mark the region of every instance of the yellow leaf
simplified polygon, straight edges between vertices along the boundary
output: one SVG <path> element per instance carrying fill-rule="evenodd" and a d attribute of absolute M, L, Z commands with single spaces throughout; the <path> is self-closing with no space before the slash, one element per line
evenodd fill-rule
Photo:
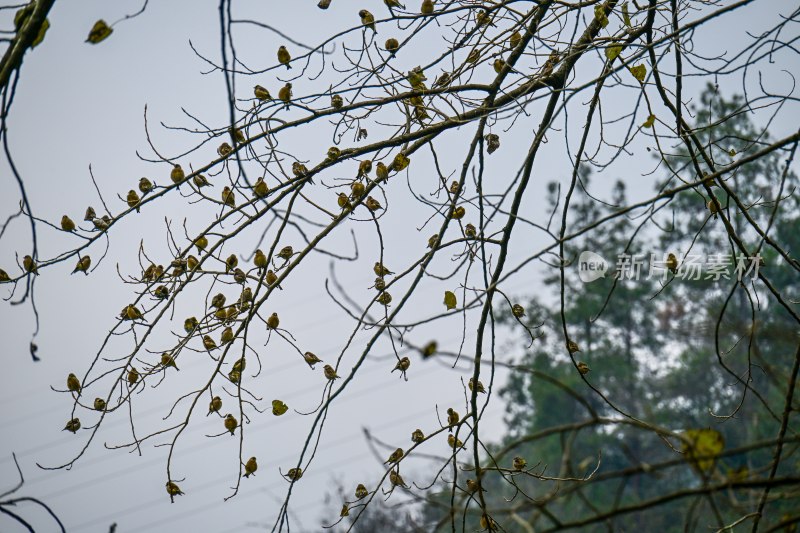
<path fill-rule="evenodd" d="M 49 20 L 45 19 L 42 24 L 36 37 L 32 43 L 30 48 L 34 48 L 43 41 L 46 33 L 50 26 Z"/>
<path fill-rule="evenodd" d="M 688 442 L 683 442 L 683 449 L 687 461 L 701 472 L 709 472 L 713 467 L 717 458 L 724 448 L 724 439 L 721 433 L 712 429 L 707 428 L 705 429 L 688 429 L 683 433 Z"/>
<path fill-rule="evenodd" d="M 15 15 L 14 22 L 16 31 L 20 31 L 26 23 L 33 12 L 33 4 L 30 4 L 18 10 Z M 31 44 L 31 48 L 34 48 L 43 41 L 46 33 L 49 28 L 50 24 L 48 19 L 45 19 L 42 24 L 36 37 Z"/>
<path fill-rule="evenodd" d="M 456 296 L 453 292 L 449 291 L 445 291 L 444 302 L 448 310 L 454 309 L 457 305 L 457 301 Z"/>
<path fill-rule="evenodd" d="M 272 400 L 272 411 L 275 416 L 280 416 L 286 413 L 288 409 L 288 407 L 285 403 L 280 400 Z"/>
<path fill-rule="evenodd" d="M 605 13 L 604 4 L 597 4 L 594 9 L 595 17 L 600 24 L 601 28 L 604 28 L 608 25 L 609 21 Z"/>
<path fill-rule="evenodd" d="M 641 83 L 643 83 L 647 72 L 647 67 L 643 64 L 642 64 L 629 68 L 632 75 Z"/>
<path fill-rule="evenodd" d="M 628 10 L 628 6 L 626 1 L 622 6 L 622 15 L 624 24 L 628 27 L 632 27 L 630 16 Z"/>
<path fill-rule="evenodd" d="M 113 29 L 107 25 L 105 21 L 101 19 L 96 22 L 93 26 L 88 36 L 86 41 L 93 44 L 97 44 L 101 42 L 110 36 L 113 31 Z"/>
<path fill-rule="evenodd" d="M 654 124 L 656 117 L 655 115 L 651 114 L 642 125 L 642 127 L 647 128 L 652 128 Z"/>
<path fill-rule="evenodd" d="M 613 45 L 605 48 L 605 54 L 608 60 L 612 62 L 618 57 L 623 49 L 623 45 Z"/>

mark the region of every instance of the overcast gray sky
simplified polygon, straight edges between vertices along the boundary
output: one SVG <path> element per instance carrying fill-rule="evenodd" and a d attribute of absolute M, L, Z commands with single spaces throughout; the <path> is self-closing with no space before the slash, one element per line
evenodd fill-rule
<path fill-rule="evenodd" d="M 258 455 L 260 468 L 255 478 L 244 480 L 238 496 L 222 504 L 236 478 L 238 438 L 205 438 L 223 427 L 220 419 L 197 420 L 178 444 L 173 469 L 186 495 L 171 505 L 164 490 L 166 448 L 144 445 L 142 455 L 103 448 L 130 440 L 130 427 L 124 415 L 107 419 L 97 439 L 71 470 L 43 471 L 35 465 L 53 466 L 71 459 L 85 441 L 87 432 L 61 432 L 71 409 L 70 397 L 49 390 L 63 387 L 69 371 L 82 375 L 132 292 L 116 275 L 117 263 L 123 273 L 136 273 L 136 254 L 141 241 L 166 263 L 165 216 L 179 229 L 184 215 L 195 230 L 205 224 L 208 213 L 170 197 L 115 226 L 105 262 L 89 276 L 68 276 L 72 262 L 45 271 L 37 282 L 37 300 L 42 327 L 37 340 L 41 362 L 33 364 L 27 351 L 34 325 L 30 306 L 0 306 L 3 370 L 0 374 L 0 428 L 0 478 L 5 488 L 16 476 L 10 453 L 16 452 L 27 481 L 22 492 L 46 500 L 71 531 L 101 532 L 115 521 L 121 531 L 237 531 L 273 521 L 287 485 L 277 472 L 294 466 L 310 420 L 292 410 L 310 411 L 319 401 L 324 381 L 320 372 L 310 372 L 287 344 L 271 343 L 262 356 L 263 372 L 252 388 L 266 407 L 273 398 L 283 399 L 292 409 L 283 418 L 257 414 L 246 428 L 245 456 Z M 140 1 L 86 1 L 56 3 L 50 15 L 51 26 L 43 43 L 26 57 L 10 121 L 9 140 L 16 165 L 24 177 L 35 215 L 57 222 L 65 212 L 79 222 L 87 205 L 101 206 L 88 174 L 90 163 L 106 200 L 116 212 L 123 211 L 122 197 L 143 175 L 166 184 L 170 166 L 140 161 L 135 152 L 153 157 L 145 140 L 143 118 L 146 104 L 154 143 L 170 155 L 182 152 L 196 140 L 182 132 L 166 132 L 159 124 L 193 126 L 181 107 L 214 126 L 227 123 L 225 86 L 220 73 L 202 74 L 209 66 L 196 56 L 188 44 L 215 61 L 220 53 L 217 5 L 202 1 L 151 2 L 144 15 L 117 25 L 111 38 L 95 47 L 83 42 L 98 17 L 111 22 L 139 9 Z M 296 488 L 291 509 L 297 525 L 315 531 L 322 513 L 337 507 L 323 505 L 323 494 L 335 491 L 334 480 L 341 479 L 349 493 L 357 482 L 373 483 L 384 470 L 365 444 L 362 427 L 386 442 L 406 446 L 413 428 L 437 428 L 435 407 L 463 406 L 462 372 L 413 357 L 409 383 L 388 372 L 395 363 L 387 342 L 378 346 L 349 390 L 332 408 L 314 467 Z M 324 293 L 330 259 L 316 254 L 276 293 L 267 306 L 280 312 L 282 323 L 304 346 L 327 361 L 336 358 L 354 324 Z M 362 3 L 334 0 L 328 12 L 316 9 L 316 1 L 262 2 L 237 1 L 233 9 L 243 17 L 263 20 L 310 45 L 353 24 Z M 386 264 L 396 271 L 422 252 L 433 229 L 415 230 L 431 213 L 412 199 L 403 177 L 390 185 L 394 203 L 381 226 L 387 245 Z M 173 396 L 204 376 L 208 361 L 188 355 L 167 384 L 134 397 L 133 407 L 139 435 L 162 427 Z M 764 14 L 764 1 L 720 19 L 697 33 L 695 46 L 709 57 L 740 46 L 746 31 L 758 32 L 774 24 L 775 14 Z M 633 200 L 649 194 L 658 176 L 641 176 L 655 165 L 641 140 L 629 147 L 635 156 L 613 167 L 606 179 L 594 181 L 599 195 L 608 197 L 610 184 L 619 177 L 629 183 Z M 541 222 L 544 216 L 544 184 L 551 179 L 565 180 L 570 170 L 561 139 L 550 138 L 526 202 L 525 215 Z M 370 231 L 359 237 L 359 262 L 337 266 L 338 279 L 363 302 L 370 298 L 377 241 Z M 490 171 L 498 189 L 508 182 L 537 122 L 537 108 L 503 138 L 502 157 Z M 242 29 L 236 46 L 245 62 L 258 69 L 270 65 L 283 38 L 270 32 Z M 462 338 L 461 321 L 414 328 L 407 336 L 414 345 L 436 338 L 441 346 L 455 351 Z M 13 271 L 15 253 L 27 254 L 28 226 L 18 220 L 0 243 L 0 267 Z M 285 149 L 323 152 L 331 143 L 329 130 L 305 128 L 288 141 Z M 514 277 L 503 289 L 521 298 L 540 289 L 541 267 L 533 264 Z M 764 65 L 764 78 L 776 93 L 788 88 L 799 65 L 795 62 Z M 513 240 L 512 265 L 548 241 L 532 228 L 521 228 Z M 423 282 L 420 299 L 403 317 L 440 309 L 443 286 L 431 280 Z M 247 98 L 256 82 L 277 93 L 284 71 L 237 79 L 239 97 Z M 423 34 L 416 48 L 397 56 L 400 71 L 418 65 L 420 52 L 443 45 L 437 36 Z M 0 207 L 3 218 L 17 209 L 18 196 L 7 166 L 2 165 Z M 40 230 L 40 255 L 48 258 L 74 244 L 61 233 Z M 483 435 L 502 435 L 503 404 L 497 396 L 484 416 Z M 464 151 L 464 133 L 451 133 L 440 149 L 451 158 L 450 172 Z M 776 138 L 796 130 L 796 109 L 786 109 L 770 129 Z M 430 467 L 417 459 L 404 467 L 404 478 L 430 484 Z M 325 243 L 325 248 L 351 254 L 349 227 Z M 215 143 L 181 163 L 199 166 L 214 158 Z M 412 185 L 424 183 L 426 169 L 422 155 L 413 162 Z M 319 81 L 295 81 L 295 93 L 327 86 L 324 74 Z M 40 514 L 31 509 L 22 514 L 46 531 L 51 530 Z M 698 94 L 704 80 L 688 79 L 684 94 Z M 570 140 L 574 147 L 583 117 L 575 117 Z M 465 354 L 475 350 L 472 330 L 467 328 Z M 386 15 L 381 1 L 367 0 L 375 14 Z M 422 450 L 444 455 L 448 448 L 443 436 L 439 447 Z M 742 91 L 739 85 L 720 83 L 726 94 Z M 627 102 L 603 102 L 612 114 Z M 347 369 L 359 351 L 350 350 L 342 363 Z M 0 516 L 0 531 L 10 531 L 10 521 Z M 355 346 L 368 337 L 367 331 L 356 336 Z M 155 343 L 171 340 L 166 330 Z M 234 250 L 246 257 L 253 249 Z"/>

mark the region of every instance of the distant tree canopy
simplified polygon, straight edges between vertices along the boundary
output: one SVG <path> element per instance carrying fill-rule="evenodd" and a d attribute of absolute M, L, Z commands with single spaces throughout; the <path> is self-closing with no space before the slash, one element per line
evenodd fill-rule
<path fill-rule="evenodd" d="M 284 37 L 302 28 L 272 28 L 268 19 L 238 18 L 235 2 L 219 1 L 220 50 L 216 57 L 199 56 L 227 83 L 228 121 L 209 125 L 201 113 L 185 110 L 187 124 L 167 127 L 191 148 L 181 151 L 155 144 L 146 125 L 153 175 L 130 177 L 130 189 L 104 198 L 103 176 L 90 175 L 99 199 L 58 214 L 33 213 L 6 142 L 5 153 L 21 193 L 20 212 L 10 214 L 1 231 L 21 222 L 31 226 L 30 247 L 0 256 L 0 276 L 12 304 L 35 303 L 36 279 L 70 273 L 90 275 L 98 268 L 113 268 L 104 251 L 122 221 L 145 216 L 166 198 L 180 203 L 160 240 L 144 239 L 136 265 L 119 267 L 120 278 L 132 289 L 95 353 L 58 386 L 71 410 L 63 428 L 85 442 L 79 453 L 50 468 L 69 468 L 97 441 L 107 419 L 130 418 L 131 438 L 111 449 L 164 445 L 164 498 L 188 497 L 203 473 L 179 471 L 174 461 L 189 427 L 215 439 L 236 436 L 232 497 L 246 489 L 249 475 L 283 476 L 286 488 L 272 531 L 289 531 L 293 490 L 326 451 L 317 445 L 345 389 L 362 380 L 365 361 L 388 349 L 394 356 L 389 367 L 413 383 L 417 367 L 433 357 L 450 362 L 465 402 L 441 408 L 437 427 L 408 427 L 408 441 L 374 444 L 387 460 L 382 475 L 346 490 L 340 511 L 325 526 L 354 531 L 386 527 L 396 500 L 422 502 L 421 514 L 404 514 L 398 528 L 427 531 L 687 530 L 794 527 L 798 514 L 797 422 L 792 416 L 800 355 L 797 175 L 791 170 L 800 132 L 769 137 L 777 113 L 796 108 L 794 87 L 777 92 L 747 78 L 755 69 L 776 77 L 795 56 L 799 13 L 767 2 L 663 1 L 423 1 L 419 7 L 388 0 L 364 10 L 344 1 L 320 1 L 319 8 L 351 11 L 352 26 L 308 45 Z M 47 43 L 45 21 L 53 1 L 35 0 L 18 9 L 1 72 L 3 136 L 24 54 Z M 281 318 L 278 292 L 316 291 L 314 304 L 351 317 L 352 327 L 326 342 L 337 354 L 320 360 L 315 331 L 302 331 Z M 278 465 L 250 454 L 249 424 L 305 414 L 308 429 L 291 464 Z M 289 351 L 322 401 L 311 413 L 292 411 L 282 399 L 257 395 L 278 350 Z M 752 3 L 762 7 L 771 29 L 730 43 L 726 55 L 709 57 L 696 41 L 714 39 L 727 20 Z M 160 427 L 136 428 L 132 403 L 150 394 L 167 394 L 171 405 Z M 502 441 L 481 431 L 483 413 L 499 392 L 508 403 L 508 430 Z M 689 280 L 698 253 L 705 268 L 725 254 L 728 278 Z M 541 271 L 547 293 L 525 302 L 514 282 Z M 605 276 L 592 281 L 581 276 L 584 250 L 607 260 Z M 191 359 L 203 368 L 197 383 L 176 385 L 175 369 Z M 87 27 L 89 44 L 103 46 L 115 28 L 101 20 Z M 411 478 L 407 458 L 437 456 L 424 479 Z M 523 335 L 523 354 L 509 359 L 501 335 L 509 331 Z M 41 249 L 37 233 L 62 232 L 66 251 Z M 252 32 L 280 45 L 265 61 L 262 46 L 253 54 Z M 745 88 L 744 96 L 726 96 L 720 84 L 736 81 Z M 342 284 L 342 272 L 355 273 L 370 289 Z M 629 187 L 619 176 L 637 177 L 637 199 L 628 201 Z M 510 381 L 498 392 L 497 369 L 508 369 Z M 390 498 L 389 509 L 370 510 L 378 498 Z M 318 269 L 320 256 L 331 264 L 327 278 Z M 322 135 L 331 139 L 324 146 L 308 141 Z M 453 453 L 438 457 L 445 438 Z"/>

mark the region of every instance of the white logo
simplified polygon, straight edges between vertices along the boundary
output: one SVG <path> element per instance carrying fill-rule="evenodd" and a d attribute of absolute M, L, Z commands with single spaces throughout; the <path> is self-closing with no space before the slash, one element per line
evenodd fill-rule
<path fill-rule="evenodd" d="M 607 263 L 603 257 L 596 253 L 589 251 L 583 251 L 580 255 L 578 260 L 579 268 L 579 277 L 582 282 L 587 283 L 597 280 L 597 279 L 605 277 L 605 273 L 608 267 Z"/>

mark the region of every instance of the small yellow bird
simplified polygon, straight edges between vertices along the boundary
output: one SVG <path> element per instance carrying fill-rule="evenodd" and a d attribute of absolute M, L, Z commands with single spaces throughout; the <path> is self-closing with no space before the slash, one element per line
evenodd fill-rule
<path fill-rule="evenodd" d="M 307 167 L 303 164 L 295 160 L 292 165 L 292 171 L 295 177 L 303 177 L 307 175 L 308 171 Z"/>
<path fill-rule="evenodd" d="M 391 372 L 393 373 L 396 370 L 400 370 L 402 374 L 407 371 L 411 363 L 409 357 L 402 357 L 397 363 Z"/>
<path fill-rule="evenodd" d="M 233 370 L 238 372 L 242 372 L 245 370 L 246 366 L 246 361 L 245 357 L 241 357 L 241 358 L 237 360 L 234 364 L 232 368 Z"/>
<path fill-rule="evenodd" d="M 221 196 L 222 202 L 227 206 L 232 207 L 232 208 L 236 206 L 235 199 L 235 194 L 230 187 L 226 186 L 223 189 Z"/>
<path fill-rule="evenodd" d="M 138 184 L 139 191 L 143 194 L 149 193 L 154 187 L 152 182 L 146 177 L 141 177 Z"/>
<path fill-rule="evenodd" d="M 290 63 L 291 59 L 291 56 L 285 46 L 280 46 L 277 53 L 277 57 L 280 64 L 285 65 L 287 69 L 291 69 Z"/>
<path fill-rule="evenodd" d="M 86 208 L 86 210 L 84 218 L 84 221 L 91 221 L 96 218 L 96 213 L 94 209 L 90 206 Z"/>
<path fill-rule="evenodd" d="M 355 181 L 351 183 L 351 198 L 355 201 L 361 198 L 364 194 L 366 189 L 364 184 L 359 181 Z"/>
<path fill-rule="evenodd" d="M 235 370 L 231 370 L 228 375 L 229 380 L 233 383 L 236 384 L 240 383 L 241 379 L 241 372 L 239 372 Z"/>
<path fill-rule="evenodd" d="M 218 396 L 214 396 L 210 402 L 209 406 L 209 410 L 207 416 L 213 413 L 218 413 L 222 406 L 222 399 Z"/>
<path fill-rule="evenodd" d="M 217 149 L 217 154 L 221 157 L 225 157 L 232 153 L 233 149 L 229 143 L 227 142 L 222 142 Z"/>
<path fill-rule="evenodd" d="M 193 255 L 189 254 L 186 260 L 186 265 L 188 269 L 188 270 L 193 271 L 197 269 L 199 265 L 199 261 L 197 257 Z"/>
<path fill-rule="evenodd" d="M 135 305 L 131 304 L 124 309 L 124 315 L 123 320 L 129 320 L 134 321 L 139 319 L 143 319 L 143 315 L 139 309 Z"/>
<path fill-rule="evenodd" d="M 479 379 L 477 382 L 477 389 L 478 393 L 484 393 L 485 395 L 486 391 L 485 388 L 483 384 Z M 474 383 L 473 378 L 470 378 L 468 382 L 468 387 L 471 392 L 473 391 Z"/>
<path fill-rule="evenodd" d="M 376 166 L 376 173 L 377 181 L 379 182 L 387 180 L 389 176 L 389 170 L 387 166 L 382 162 L 378 162 Z"/>
<path fill-rule="evenodd" d="M 245 472 L 244 477 L 248 477 L 256 472 L 258 467 L 256 457 L 251 457 L 245 464 Z"/>
<path fill-rule="evenodd" d="M 394 486 L 400 486 L 405 488 L 409 488 L 408 487 L 399 472 L 395 470 L 392 470 L 389 476 L 390 482 L 394 488 Z"/>
<path fill-rule="evenodd" d="M 323 369 L 325 377 L 329 380 L 332 381 L 339 378 L 338 374 L 336 372 L 333 367 L 329 365 L 325 365 Z"/>
<path fill-rule="evenodd" d="M 335 160 L 339 158 L 341 154 L 341 150 L 338 147 L 332 146 L 328 149 L 327 154 L 327 156 L 329 160 Z"/>
<path fill-rule="evenodd" d="M 480 58 L 480 54 L 479 50 L 476 48 L 471 51 L 467 57 L 466 62 L 473 64 L 477 63 Z"/>
<path fill-rule="evenodd" d="M 359 483 L 356 488 L 355 491 L 355 496 L 357 500 L 363 499 L 364 497 L 368 496 L 369 492 L 363 484 Z"/>
<path fill-rule="evenodd" d="M 179 370 L 176 364 L 175 357 L 169 352 L 164 352 L 161 356 L 160 360 L 162 367 L 166 368 L 171 367 L 176 368 L 174 369 Z"/>
<path fill-rule="evenodd" d="M 434 4 L 433 0 L 423 0 L 420 11 L 422 15 L 429 15 L 433 13 L 434 11 Z"/>
<path fill-rule="evenodd" d="M 484 513 L 481 516 L 479 523 L 481 527 L 481 530 L 497 531 L 497 524 L 492 517 Z"/>
<path fill-rule="evenodd" d="M 512 49 L 516 48 L 521 42 L 522 40 L 522 36 L 519 31 L 515 31 L 509 38 L 509 44 Z"/>
<path fill-rule="evenodd" d="M 242 292 L 239 299 L 239 304 L 244 308 L 253 299 L 252 290 L 250 287 L 245 287 Z"/>
<path fill-rule="evenodd" d="M 217 348 L 216 342 L 208 335 L 204 335 L 202 339 L 203 344 L 204 348 L 208 351 L 210 351 Z"/>
<path fill-rule="evenodd" d="M 404 452 L 402 448 L 398 448 L 393 452 L 392 452 L 388 458 L 388 460 L 383 464 L 395 463 L 399 462 L 403 457 L 404 456 Z"/>
<path fill-rule="evenodd" d="M 89 255 L 87 255 L 79 259 L 72 273 L 73 274 L 77 272 L 84 272 L 87 276 L 91 263 L 91 259 Z"/>
<path fill-rule="evenodd" d="M 572 340 L 568 340 L 566 346 L 568 350 L 571 355 L 580 351 L 579 345 L 574 341 Z"/>
<path fill-rule="evenodd" d="M 667 267 L 673 274 L 677 273 L 678 268 L 679 264 L 677 257 L 673 253 L 669 253 L 666 262 L 665 262 Z"/>
<path fill-rule="evenodd" d="M 589 365 L 582 361 L 577 362 L 577 367 L 580 373 L 580 374 L 584 375 L 591 371 Z"/>
<path fill-rule="evenodd" d="M 223 308 L 218 308 L 214 313 L 214 317 L 221 321 L 226 321 L 227 319 L 227 311 Z"/>
<path fill-rule="evenodd" d="M 478 26 L 489 25 L 493 25 L 491 15 L 487 11 L 483 9 L 479 9 L 476 15 L 476 21 Z"/>
<path fill-rule="evenodd" d="M 234 333 L 232 327 L 227 327 L 222 331 L 220 343 L 222 345 L 230 343 L 234 338 Z"/>
<path fill-rule="evenodd" d="M 383 291 L 384 290 L 386 286 L 385 279 L 382 277 L 377 277 L 375 280 L 374 284 L 374 288 L 379 291 Z"/>
<path fill-rule="evenodd" d="M 498 58 L 494 60 L 493 64 L 493 68 L 495 72 L 499 74 L 502 71 L 506 64 L 505 60 L 501 58 Z"/>
<path fill-rule="evenodd" d="M 269 192 L 269 188 L 263 178 L 259 177 L 253 187 L 253 196 L 257 198 L 262 198 L 266 196 Z"/>
<path fill-rule="evenodd" d="M 382 292 L 377 296 L 375 300 L 379 303 L 385 306 L 387 306 L 391 303 L 392 299 L 392 297 L 390 293 L 385 291 L 383 292 Z"/>
<path fill-rule="evenodd" d="M 307 351 L 303 356 L 304 359 L 307 364 L 313 369 L 315 364 L 323 361 L 317 356 L 313 353 L 309 351 Z"/>
<path fill-rule="evenodd" d="M 106 406 L 106 401 L 103 399 L 98 397 L 94 399 L 93 405 L 94 409 L 98 411 L 104 411 Z"/>
<path fill-rule="evenodd" d="M 331 107 L 337 110 L 342 108 L 344 105 L 343 97 L 337 94 L 331 96 Z"/>
<path fill-rule="evenodd" d="M 470 478 L 466 481 L 467 492 L 472 493 L 474 493 L 478 491 L 480 487 L 477 481 L 474 480 Z"/>
<path fill-rule="evenodd" d="M 381 276 L 381 277 L 394 274 L 395 273 L 391 271 L 386 267 L 384 266 L 382 262 L 379 261 L 374 264 L 373 270 L 377 276 Z"/>
<path fill-rule="evenodd" d="M 62 431 L 65 430 L 75 433 L 81 428 L 81 423 L 79 418 L 71 418 L 67 423 Z"/>
<path fill-rule="evenodd" d="M 294 253 L 292 246 L 285 246 L 280 250 L 276 256 L 285 260 L 290 260 Z"/>
<path fill-rule="evenodd" d="M 379 210 L 383 209 L 381 203 L 370 195 L 365 202 L 365 206 L 373 213 Z"/>
<path fill-rule="evenodd" d="M 271 100 L 272 98 L 268 90 L 260 85 L 256 85 L 254 88 L 254 95 L 258 100 L 263 101 Z"/>
<path fill-rule="evenodd" d="M 231 435 L 234 435 L 235 431 L 238 426 L 238 422 L 236 418 L 231 414 L 227 414 L 224 421 L 224 426 L 229 432 L 230 430 Z"/>
<path fill-rule="evenodd" d="M 433 234 L 428 240 L 428 248 L 435 249 L 439 244 L 439 238 L 438 234 Z"/>
<path fill-rule="evenodd" d="M 180 164 L 175 164 L 171 172 L 170 177 L 173 183 L 179 184 L 185 180 L 185 174 Z"/>
<path fill-rule="evenodd" d="M 407 80 L 414 90 L 422 91 L 426 89 L 425 83 L 423 82 L 427 81 L 427 77 L 425 74 L 423 69 L 419 66 L 417 66 L 409 71 L 406 76 Z"/>
<path fill-rule="evenodd" d="M 474 239 L 477 235 L 477 230 L 473 224 L 469 223 L 465 225 L 464 230 L 464 234 L 466 238 L 470 239 Z"/>
<path fill-rule="evenodd" d="M 293 481 L 296 481 L 303 477 L 303 472 L 301 468 L 292 468 L 287 471 L 286 477 Z"/>
<path fill-rule="evenodd" d="M 358 13 L 361 19 L 361 25 L 372 29 L 374 33 L 377 33 L 374 17 L 371 12 L 365 9 L 361 9 Z"/>
<path fill-rule="evenodd" d="M 221 308 L 225 305 L 226 299 L 225 295 L 221 293 L 218 293 L 212 298 L 211 303 L 211 307 L 217 308 Z"/>
<path fill-rule="evenodd" d="M 525 314 L 525 309 L 522 305 L 518 304 L 514 304 L 512 307 L 512 314 L 517 318 L 521 318 L 526 315 Z"/>
<path fill-rule="evenodd" d="M 512 465 L 514 469 L 518 471 L 522 470 L 527 466 L 527 462 L 524 458 L 519 456 L 515 456 L 512 461 Z"/>
<path fill-rule="evenodd" d="M 238 265 L 238 257 L 236 254 L 233 254 L 229 255 L 225 262 L 226 266 L 226 273 L 228 273 L 234 270 Z"/>
<path fill-rule="evenodd" d="M 345 193 L 338 193 L 337 198 L 337 203 L 340 208 L 344 210 L 348 210 L 352 208 L 349 198 Z"/>
<path fill-rule="evenodd" d="M 205 187 L 213 187 L 205 175 L 201 174 L 196 174 L 193 178 L 193 182 L 195 186 L 199 189 Z"/>
<path fill-rule="evenodd" d="M 349 513 L 350 509 L 347 503 L 344 503 L 340 512 L 340 517 L 344 518 L 345 517 L 349 516 Z"/>
<path fill-rule="evenodd" d="M 140 203 L 140 199 L 138 195 L 135 190 L 132 189 L 127 193 L 126 202 L 129 208 L 136 208 L 138 213 L 140 212 L 139 203 Z"/>
<path fill-rule="evenodd" d="M 262 269 L 266 268 L 269 263 L 267 258 L 263 251 L 257 248 L 254 255 L 254 264 L 257 268 Z"/>
<path fill-rule="evenodd" d="M 451 217 L 452 219 L 457 220 L 462 219 L 465 215 L 465 208 L 462 206 L 457 206 L 452 210 Z"/>
<path fill-rule="evenodd" d="M 391 9 L 392 8 L 398 8 L 405 9 L 405 5 L 401 4 L 399 0 L 384 0 L 385 5 Z"/>
<path fill-rule="evenodd" d="M 186 333 L 191 333 L 198 327 L 199 323 L 197 317 L 190 317 L 184 320 L 184 329 Z"/>
<path fill-rule="evenodd" d="M 292 84 L 287 82 L 279 91 L 278 95 L 280 100 L 285 103 L 285 108 L 288 109 L 292 98 Z"/>
<path fill-rule="evenodd" d="M 265 276 L 265 280 L 268 285 L 271 286 L 275 284 L 277 280 L 277 276 L 272 270 L 268 270 Z"/>
<path fill-rule="evenodd" d="M 31 273 L 38 274 L 38 269 L 36 263 L 30 255 L 25 255 L 22 262 L 23 264 L 23 268 L 27 273 Z"/>
<path fill-rule="evenodd" d="M 394 158 L 391 165 L 391 170 L 398 172 L 402 171 L 409 166 L 410 160 L 403 152 L 399 152 Z"/>
<path fill-rule="evenodd" d="M 421 429 L 416 429 L 412 434 L 411 438 L 412 442 L 417 443 L 423 442 L 425 438 L 424 434 Z"/>
<path fill-rule="evenodd" d="M 267 328 L 273 330 L 278 328 L 280 323 L 279 317 L 277 313 L 273 312 L 268 318 L 266 321 Z"/>
<path fill-rule="evenodd" d="M 173 482 L 169 481 L 166 484 L 166 489 L 168 493 L 171 497 L 173 496 L 184 495 L 184 494 L 177 484 Z"/>
<path fill-rule="evenodd" d="M 453 409 L 448 407 L 447 411 L 448 417 L 448 425 L 451 426 L 455 425 L 459 422 L 460 418 L 459 414 Z"/>
<path fill-rule="evenodd" d="M 75 230 L 76 226 L 73 220 L 67 215 L 63 215 L 61 221 L 61 227 L 63 231 L 71 232 Z"/>
<path fill-rule="evenodd" d="M 386 40 L 385 45 L 385 49 L 391 53 L 393 55 L 399 48 L 399 41 L 394 38 L 390 38 Z"/>
<path fill-rule="evenodd" d="M 464 445 L 460 439 L 456 439 L 453 434 L 448 434 L 447 440 L 449 447 L 454 449 L 458 448 L 460 448 Z"/>
<path fill-rule="evenodd" d="M 358 173 L 357 178 L 362 177 L 367 177 L 372 169 L 372 160 L 367 159 L 360 161 L 358 169 Z"/>
<path fill-rule="evenodd" d="M 127 375 L 127 381 L 129 385 L 134 385 L 138 382 L 140 375 L 138 371 L 135 367 L 131 367 Z"/>
<path fill-rule="evenodd" d="M 11 279 L 7 272 L 2 269 L 0 269 L 0 283 L 7 282 L 9 282 Z"/>
<path fill-rule="evenodd" d="M 73 373 L 69 373 L 67 380 L 67 387 L 69 391 L 76 392 L 81 392 L 81 384 L 79 378 Z"/>
<path fill-rule="evenodd" d="M 202 253 L 202 251 L 206 249 L 208 245 L 208 240 L 206 236 L 202 235 L 195 239 L 194 244 L 197 248 L 198 249 L 198 253 Z"/>

